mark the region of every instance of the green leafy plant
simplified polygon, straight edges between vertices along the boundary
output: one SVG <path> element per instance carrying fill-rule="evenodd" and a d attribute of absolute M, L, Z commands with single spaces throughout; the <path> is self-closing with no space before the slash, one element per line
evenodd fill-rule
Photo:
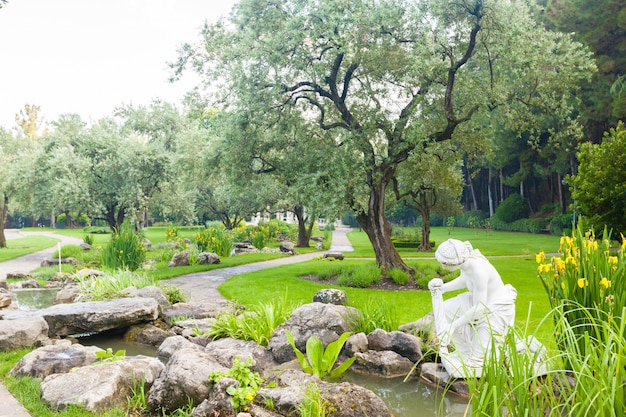
<path fill-rule="evenodd" d="M 367 302 L 363 307 L 359 308 L 357 313 L 349 314 L 344 318 L 352 332 L 357 333 L 361 332 L 368 334 L 377 329 L 382 329 L 386 331 L 393 331 L 398 329 L 400 323 L 395 305 L 387 302 L 383 298 L 369 297 Z"/>
<path fill-rule="evenodd" d="M 329 416 L 334 412 L 334 408 L 331 403 L 323 398 L 318 386 L 314 383 L 312 383 L 306 386 L 304 396 L 297 408 L 300 417 L 324 417 Z"/>
<path fill-rule="evenodd" d="M 130 415 L 147 415 L 149 412 L 149 408 L 147 404 L 147 398 L 145 390 L 145 378 L 140 380 L 133 380 L 133 385 L 131 395 L 127 396 L 126 407 Z"/>
<path fill-rule="evenodd" d="M 182 290 L 178 287 L 174 285 L 162 284 L 157 285 L 163 292 L 168 300 L 170 304 L 182 303 L 187 301 L 187 297 Z"/>
<path fill-rule="evenodd" d="M 93 246 L 94 240 L 94 239 L 93 235 L 89 234 L 85 234 L 84 236 L 83 234 L 83 239 L 84 243 L 89 244 L 87 245 Z"/>
<path fill-rule="evenodd" d="M 195 241 L 197 246 L 200 251 L 207 251 L 216 253 L 219 257 L 229 257 L 231 253 L 233 244 L 232 241 L 232 236 L 223 229 L 223 227 L 209 227 L 195 234 Z"/>
<path fill-rule="evenodd" d="M 123 350 L 118 350 L 114 353 L 112 349 L 113 348 L 108 348 L 104 351 L 96 351 L 95 354 L 99 361 L 103 362 L 104 361 L 113 361 L 121 359 L 125 357 L 126 355 L 126 351 L 122 349 Z"/>
<path fill-rule="evenodd" d="M 122 291 L 129 287 L 142 288 L 147 286 L 156 285 L 156 280 L 145 275 L 123 270 L 111 272 L 96 277 L 88 276 L 75 278 L 79 285 L 82 294 L 90 300 L 97 301 L 115 298 L 123 296 Z"/>
<path fill-rule="evenodd" d="M 248 357 L 243 363 L 239 357 L 236 357 L 233 362 L 233 366 L 229 370 L 222 372 L 213 372 L 209 378 L 213 383 L 217 383 L 221 377 L 229 377 L 234 379 L 239 382 L 239 387 L 231 386 L 227 388 L 227 392 L 231 397 L 231 403 L 236 412 L 246 411 L 245 405 L 253 401 L 261 387 L 263 380 L 257 372 L 253 372 L 250 368 L 255 364 L 254 358 Z"/>
<path fill-rule="evenodd" d="M 102 254 L 102 263 L 106 268 L 113 269 L 126 269 L 132 271 L 137 270 L 145 260 L 146 254 L 146 250 L 144 246 L 142 237 L 135 230 L 134 225 L 127 220 L 125 220 L 118 230 L 113 233 L 109 245 L 104 248 Z"/>
<path fill-rule="evenodd" d="M 389 276 L 396 284 L 401 285 L 406 285 L 409 280 L 410 276 L 407 272 L 398 268 L 393 268 L 389 270 L 388 274 Z"/>
<path fill-rule="evenodd" d="M 337 279 L 337 285 L 345 286 L 349 287 L 366 288 L 379 282 L 381 277 L 381 269 L 374 263 L 369 262 L 350 268 L 344 268 L 338 276 Z"/>
<path fill-rule="evenodd" d="M 344 332 L 336 341 L 329 343 L 325 350 L 322 343 L 317 337 L 313 336 L 309 337 L 306 344 L 306 356 L 297 348 L 292 334 L 288 330 L 286 334 L 289 341 L 304 372 L 315 375 L 322 379 L 333 379 L 343 374 L 352 364 L 356 358 L 354 357 L 348 359 L 338 366 L 335 366 L 339 355 L 345 342 L 351 334 L 350 332 Z"/>

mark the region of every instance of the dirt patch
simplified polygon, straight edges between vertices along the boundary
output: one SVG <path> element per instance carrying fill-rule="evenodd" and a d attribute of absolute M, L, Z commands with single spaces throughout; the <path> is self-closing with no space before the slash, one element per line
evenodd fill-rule
<path fill-rule="evenodd" d="M 376 284 L 371 285 L 366 289 L 372 289 L 390 291 L 423 291 L 417 284 L 414 279 L 410 279 L 405 285 L 400 285 L 394 282 L 391 278 L 384 277 Z M 335 286 L 337 286 L 336 282 L 336 278 L 332 278 L 323 280 L 320 280 L 318 276 L 313 274 L 314 275 L 310 275 L 300 276 L 299 278 L 307 281 Z"/>

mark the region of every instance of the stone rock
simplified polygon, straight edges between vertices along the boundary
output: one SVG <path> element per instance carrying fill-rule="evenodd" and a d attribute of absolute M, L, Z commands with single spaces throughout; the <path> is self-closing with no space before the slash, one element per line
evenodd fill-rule
<path fill-rule="evenodd" d="M 69 372 L 72 368 L 76 368 L 92 364 L 97 361 L 96 351 L 102 351 L 101 348 L 94 346 L 84 346 L 80 344 L 73 344 L 68 340 L 56 340 L 53 344 L 41 347 L 25 355 L 9 373 L 10 376 L 17 376 L 21 377 L 28 376 L 43 379 L 49 375 L 57 373 L 64 373 Z"/>
<path fill-rule="evenodd" d="M 56 293 L 55 298 L 55 304 L 68 304 L 73 303 L 78 300 L 78 299 L 81 294 L 80 286 L 76 283 L 72 281 L 67 283 Z"/>
<path fill-rule="evenodd" d="M 150 249 L 152 247 L 152 243 L 149 239 L 145 238 L 143 240 L 143 244 L 146 249 Z"/>
<path fill-rule="evenodd" d="M 383 351 L 388 350 L 393 351 L 407 358 L 413 362 L 419 362 L 423 359 L 421 339 L 415 336 L 398 331 L 388 332 L 381 329 L 376 329 L 367 336 L 369 348 L 371 350 Z"/>
<path fill-rule="evenodd" d="M 353 334 L 347 339 L 344 346 L 343 351 L 345 353 L 350 357 L 354 356 L 355 353 L 360 352 L 367 352 L 369 349 L 367 336 L 362 332 L 358 332 L 360 333 Z"/>
<path fill-rule="evenodd" d="M 347 295 L 345 291 L 337 289 L 322 289 L 316 293 L 313 299 L 313 302 L 319 302 L 327 304 L 344 305 L 348 305 Z"/>
<path fill-rule="evenodd" d="M 368 375 L 375 375 L 380 377 L 389 378 L 404 376 L 410 373 L 414 363 L 395 352 L 391 351 L 378 351 L 370 350 L 366 352 L 358 352 L 354 354 L 356 361 L 352 364 L 351 369 L 355 372 Z"/>
<path fill-rule="evenodd" d="M 6 274 L 6 278 L 8 279 L 23 280 L 31 279 L 33 278 L 31 274 L 23 272 L 10 272 Z"/>
<path fill-rule="evenodd" d="M 185 317 L 199 319 L 215 317 L 222 312 L 232 310 L 232 304 L 225 300 L 221 299 L 211 303 L 197 302 L 176 303 L 163 309 L 161 315 L 164 320 L 169 323 L 177 322 L 180 317 Z"/>
<path fill-rule="evenodd" d="M 228 377 L 223 377 L 218 381 L 210 392 L 209 397 L 205 400 L 196 408 L 192 414 L 192 417 L 235 417 L 236 415 L 235 411 L 231 402 L 231 396 L 226 392 L 230 388 L 236 389 L 240 387 L 240 383 L 236 380 Z"/>
<path fill-rule="evenodd" d="M 92 277 L 98 277 L 103 275 L 106 274 L 102 271 L 94 269 L 84 268 L 74 273 L 71 278 L 74 280 L 81 280 Z"/>
<path fill-rule="evenodd" d="M 400 331 L 422 337 L 429 334 L 434 333 L 434 317 L 432 311 L 425 316 L 413 322 L 402 325 L 399 328 Z"/>
<path fill-rule="evenodd" d="M 26 289 L 30 289 L 41 288 L 41 285 L 34 279 L 29 279 L 21 283 L 20 288 Z"/>
<path fill-rule="evenodd" d="M 447 389 L 466 399 L 470 399 L 470 392 L 469 387 L 463 379 L 452 379 L 441 363 L 436 363 L 428 362 L 420 365 L 419 369 L 420 375 L 420 380 L 430 386 L 443 390 Z"/>
<path fill-rule="evenodd" d="M 141 356 L 136 356 L 110 362 L 105 362 L 95 365 L 82 367 L 68 373 L 48 375 L 41 384 L 42 399 L 52 407 L 61 409 L 70 405 L 77 405 L 96 413 L 102 412 L 112 407 L 126 405 L 128 395 L 132 395 L 133 384 L 143 380 L 148 390 L 163 370 L 164 366 L 158 359 Z"/>
<path fill-rule="evenodd" d="M 165 363 L 171 358 L 176 351 L 187 348 L 191 349 L 195 349 L 199 351 L 203 351 L 202 347 L 195 344 L 182 336 L 177 335 L 175 336 L 171 336 L 164 340 L 158 348 L 156 354 L 158 359 Z"/>
<path fill-rule="evenodd" d="M 87 251 L 92 250 L 93 248 L 92 246 L 87 243 L 84 242 L 79 245 L 82 250 Z"/>
<path fill-rule="evenodd" d="M 45 267 L 58 266 L 60 262 L 62 264 L 67 264 L 76 265 L 76 259 L 71 257 L 66 258 L 46 259 L 45 259 L 41 262 L 40 267 Z"/>
<path fill-rule="evenodd" d="M 60 337 L 78 334 L 100 332 L 111 329 L 126 328 L 131 325 L 155 320 L 158 316 L 158 304 L 154 299 L 146 298 L 122 298 L 102 301 L 73 303 L 74 304 L 58 304 L 44 309 L 29 311 L 14 311 L 4 314 L 3 318 L 7 321 L 22 318 L 34 320 L 37 316 L 42 318 L 48 323 L 48 336 L 53 337 Z"/>
<path fill-rule="evenodd" d="M 4 308 L 10 306 L 13 301 L 13 297 L 12 293 L 7 290 L 8 289 L 0 288 L 0 308 Z"/>
<path fill-rule="evenodd" d="M 202 252 L 198 254 L 198 260 L 201 265 L 210 264 L 219 264 L 221 261 L 219 257 L 216 253 L 210 252 Z"/>
<path fill-rule="evenodd" d="M 195 407 L 208 397 L 211 387 L 209 376 L 214 372 L 223 372 L 227 370 L 211 354 L 200 351 L 195 348 L 183 348 L 174 352 L 160 376 L 151 387 L 147 400 L 147 404 L 151 410 L 160 412 L 162 408 L 168 413 L 187 405 L 189 401 Z"/>
<path fill-rule="evenodd" d="M 8 290 L 9 288 L 9 286 L 6 280 L 4 279 L 0 279 L 0 289 L 3 289 Z"/>
<path fill-rule="evenodd" d="M 324 238 L 323 236 L 311 236 L 310 240 L 317 242 L 323 243 L 325 239 Z"/>
<path fill-rule="evenodd" d="M 13 351 L 20 348 L 31 347 L 39 345 L 48 340 L 48 323 L 41 317 L 24 317 L 9 320 L 5 319 L 0 320 L 0 351 Z"/>
<path fill-rule="evenodd" d="M 322 381 L 315 377 L 304 373 L 298 370 L 285 370 L 274 379 L 279 388 L 262 388 L 259 392 L 259 398 L 271 398 L 276 410 L 285 415 L 291 415 L 302 401 L 307 385 L 314 383 L 318 386 L 322 397 L 329 402 L 334 409 L 332 417 L 392 417 L 391 412 L 380 398 L 367 389 L 348 382 L 335 384 Z"/>
<path fill-rule="evenodd" d="M 239 357 L 243 363 L 248 358 L 252 358 L 255 363 L 251 368 L 253 371 L 261 373 L 266 369 L 279 365 L 274 360 L 272 354 L 266 349 L 253 341 L 244 341 L 231 338 L 222 338 L 209 343 L 205 348 L 205 352 L 213 355 L 219 362 L 223 366 L 227 368 L 232 367 L 235 358 Z"/>
<path fill-rule="evenodd" d="M 163 290 L 156 286 L 147 286 L 139 289 L 132 287 L 128 287 L 122 291 L 122 294 L 126 296 L 144 298 L 152 298 L 157 301 L 157 302 L 162 309 L 171 305 L 167 297 L 164 293 Z"/>
<path fill-rule="evenodd" d="M 323 258 L 333 258 L 337 260 L 344 260 L 344 256 L 343 252 L 335 251 L 330 251 L 332 252 L 328 252 L 324 253 Z"/>
<path fill-rule="evenodd" d="M 174 254 L 171 260 L 168 265 L 168 267 L 173 267 L 186 266 L 190 265 L 189 260 L 189 251 L 185 251 L 187 250 Z"/>
<path fill-rule="evenodd" d="M 281 241 L 279 248 L 281 253 L 288 253 L 294 255 L 296 254 L 295 250 L 295 246 L 293 242 L 287 241 L 283 241 L 282 243 Z"/>
<path fill-rule="evenodd" d="M 251 253 L 255 253 L 260 252 L 250 241 L 245 241 L 243 242 L 237 242 L 233 244 L 233 250 L 235 254 Z"/>
<path fill-rule="evenodd" d="M 323 250 L 324 248 L 324 247 L 323 243 L 316 243 L 315 245 L 315 249 L 318 250 Z"/>
<path fill-rule="evenodd" d="M 330 304 L 316 303 L 302 305 L 295 310 L 287 321 L 278 327 L 270 339 L 268 347 L 277 362 L 282 363 L 295 359 L 295 355 L 292 348 L 287 339 L 286 330 L 293 335 L 296 346 L 300 351 L 305 351 L 306 342 L 310 336 L 315 335 L 325 346 L 338 339 L 341 334 L 350 330 L 345 318 L 358 313 L 355 308 Z"/>
<path fill-rule="evenodd" d="M 279 242 L 290 242 L 291 240 L 292 239 L 288 236 L 284 234 L 278 234 L 276 237 L 276 241 Z"/>
<path fill-rule="evenodd" d="M 128 341 L 158 347 L 165 339 L 176 335 L 174 331 L 168 328 L 163 328 L 151 323 L 142 324 L 130 326 L 123 336 L 124 340 Z"/>

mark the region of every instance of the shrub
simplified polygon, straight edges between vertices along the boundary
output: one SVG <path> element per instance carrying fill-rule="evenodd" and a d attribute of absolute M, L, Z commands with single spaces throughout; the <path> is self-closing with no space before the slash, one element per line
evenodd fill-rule
<path fill-rule="evenodd" d="M 109 234 L 111 233 L 111 229 L 107 227 L 95 226 L 89 226 L 84 228 L 83 229 L 84 232 L 90 234 Z"/>
<path fill-rule="evenodd" d="M 146 251 L 144 246 L 142 237 L 135 231 L 134 227 L 129 221 L 125 220 L 123 224 L 120 226 L 119 230 L 112 234 L 110 244 L 102 250 L 102 262 L 104 266 L 110 269 L 126 269 L 130 271 L 134 271 L 138 269 L 144 261 L 146 256 Z"/>
<path fill-rule="evenodd" d="M 495 214 L 499 219 L 507 223 L 511 223 L 519 219 L 526 218 L 528 215 L 528 207 L 524 198 L 524 197 L 517 193 L 509 196 L 497 207 Z"/>
<path fill-rule="evenodd" d="M 380 282 L 381 272 L 380 268 L 374 263 L 364 263 L 363 265 L 355 266 L 351 268 L 344 268 L 338 276 L 337 281 L 337 285 L 345 286 L 349 287 L 366 288 L 376 283 Z"/>
<path fill-rule="evenodd" d="M 136 288 L 142 288 L 147 286 L 156 285 L 156 281 L 152 278 L 140 274 L 136 274 L 127 270 L 110 273 L 95 277 L 88 276 L 77 279 L 82 293 L 90 300 L 97 301 L 105 300 L 115 298 L 122 296 L 122 291 L 127 288 L 132 286 Z"/>
<path fill-rule="evenodd" d="M 89 244 L 87 245 L 93 246 L 94 241 L 94 237 L 90 234 L 85 234 L 83 237 L 83 239 L 84 243 Z"/>
<path fill-rule="evenodd" d="M 170 304 L 174 304 L 188 301 L 187 300 L 187 296 L 180 290 L 180 288 L 174 285 L 158 284 L 159 288 L 163 291 Z"/>
<path fill-rule="evenodd" d="M 198 250 L 202 252 L 207 251 L 216 253 L 219 257 L 229 257 L 231 253 L 233 245 L 231 236 L 221 227 L 209 227 L 195 234 L 195 242 Z"/>
<path fill-rule="evenodd" d="M 222 372 L 216 371 L 212 373 L 209 378 L 211 382 L 216 383 L 223 377 L 229 377 L 234 379 L 239 382 L 238 387 L 230 386 L 227 390 L 227 394 L 231 396 L 230 402 L 236 413 L 239 413 L 245 405 L 252 402 L 261 388 L 263 380 L 257 372 L 254 372 L 250 369 L 255 363 L 254 359 L 248 357 L 245 362 L 241 361 L 240 357 L 234 357 L 233 365 L 229 370 Z"/>
<path fill-rule="evenodd" d="M 565 234 L 570 234 L 572 229 L 573 220 L 573 216 L 570 212 L 569 214 L 564 214 L 552 216 L 549 220 L 549 226 L 550 234 L 557 236 L 561 236 Z"/>
<path fill-rule="evenodd" d="M 76 245 L 69 244 L 61 247 L 60 250 L 60 257 L 65 258 L 72 257 L 70 258 L 80 259 L 84 251 L 80 246 Z M 59 252 L 57 249 L 52 256 L 53 259 L 57 259 L 59 256 Z"/>
<path fill-rule="evenodd" d="M 367 304 L 362 308 L 358 308 L 358 313 L 344 317 L 353 333 L 358 333 L 362 332 L 368 334 L 377 329 L 382 329 L 389 332 L 397 330 L 399 326 L 399 321 L 395 305 L 386 303 L 383 300 L 375 298 L 369 298 Z"/>
<path fill-rule="evenodd" d="M 316 336 L 310 336 L 306 344 L 306 357 L 296 346 L 292 334 L 288 331 L 286 331 L 287 338 L 304 372 L 314 375 L 322 379 L 331 379 L 336 378 L 344 373 L 356 359 L 356 357 L 352 357 L 346 360 L 340 366 L 335 366 L 336 362 L 345 342 L 352 333 L 344 332 L 338 339 L 333 342 L 329 343 L 325 350 L 321 341 Z"/>
<path fill-rule="evenodd" d="M 390 278 L 397 284 L 400 285 L 406 285 L 410 277 L 410 275 L 405 271 L 398 268 L 392 268 L 388 273 Z"/>

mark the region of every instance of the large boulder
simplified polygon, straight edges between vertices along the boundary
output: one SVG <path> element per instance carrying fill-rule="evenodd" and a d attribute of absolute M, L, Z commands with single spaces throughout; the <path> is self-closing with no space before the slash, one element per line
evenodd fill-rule
<path fill-rule="evenodd" d="M 183 348 L 174 352 L 161 375 L 155 382 L 149 392 L 147 403 L 150 409 L 159 412 L 163 409 L 167 412 L 171 412 L 190 403 L 195 406 L 207 399 L 211 388 L 209 377 L 213 372 L 223 372 L 228 369 L 221 365 L 213 355 L 194 348 Z"/>
<path fill-rule="evenodd" d="M 265 348 L 253 341 L 244 341 L 231 338 L 222 338 L 209 343 L 205 348 L 205 352 L 212 354 L 224 367 L 229 368 L 233 365 L 234 359 L 238 356 L 243 362 L 248 358 L 254 359 L 254 364 L 250 369 L 260 373 L 264 370 L 278 365 L 274 360 L 272 354 Z"/>
<path fill-rule="evenodd" d="M 203 347 L 195 344 L 182 336 L 177 335 L 175 336 L 169 337 L 163 341 L 157 350 L 157 357 L 164 363 L 168 362 L 175 352 L 182 349 L 186 348 L 195 349 L 199 351 L 203 351 Z"/>
<path fill-rule="evenodd" d="M 0 288 L 0 308 L 3 308 L 8 307 L 12 304 L 14 295 L 6 289 L 2 288 Z"/>
<path fill-rule="evenodd" d="M 21 348 L 37 346 L 48 340 L 48 323 L 41 317 L 24 317 L 11 320 L 4 319 L 0 321 L 0 351 L 12 351 Z"/>
<path fill-rule="evenodd" d="M 121 298 L 111 300 L 91 302 L 84 302 L 69 304 L 59 304 L 44 309 L 31 311 L 15 311 L 4 313 L 3 318 L 8 321 L 20 318 L 33 321 L 37 317 L 43 318 L 48 324 L 48 336 L 55 337 L 97 332 L 113 329 L 126 328 L 134 324 L 152 321 L 158 317 L 159 312 L 158 303 L 152 298 Z"/>
<path fill-rule="evenodd" d="M 153 323 L 145 323 L 131 326 L 124 334 L 124 340 L 131 342 L 158 347 L 163 341 L 169 337 L 177 335 L 176 333 L 168 327 L 158 322 Z"/>
<path fill-rule="evenodd" d="M 80 344 L 73 344 L 68 340 L 57 340 L 53 344 L 41 347 L 25 355 L 9 373 L 10 376 L 18 376 L 22 377 L 27 376 L 43 379 L 49 375 L 57 373 L 64 373 L 69 372 L 72 368 L 76 368 L 91 364 L 99 360 L 95 352 L 103 350 L 95 346 L 84 346 Z"/>
<path fill-rule="evenodd" d="M 394 378 L 408 375 L 411 371 L 414 365 L 410 360 L 393 351 L 378 351 L 370 350 L 366 352 L 358 352 L 354 354 L 356 360 L 350 368 L 355 372 L 367 375 L 372 375 L 385 378 Z"/>
<path fill-rule="evenodd" d="M 60 264 L 58 263 L 65 264 L 76 265 L 76 259 L 71 257 L 66 257 L 68 258 L 45 259 L 41 262 L 40 266 L 43 267 L 48 267 L 57 266 Z"/>
<path fill-rule="evenodd" d="M 141 287 L 143 288 L 129 287 L 125 288 L 122 292 L 124 296 L 144 298 L 152 298 L 156 300 L 161 308 L 161 310 L 171 305 L 167 297 L 160 287 L 150 285 L 152 286 Z"/>
<path fill-rule="evenodd" d="M 347 294 L 345 291 L 337 289 L 323 289 L 314 294 L 313 302 L 319 302 L 327 304 L 344 305 L 348 305 Z"/>
<path fill-rule="evenodd" d="M 141 356 L 137 356 L 109 362 L 77 368 L 71 372 L 51 375 L 45 378 L 41 384 L 41 398 L 52 407 L 62 409 L 70 405 L 77 405 L 96 413 L 102 412 L 113 407 L 125 405 L 128 397 L 132 395 L 133 386 L 143 381 L 145 389 L 149 389 L 165 367 L 158 359 Z"/>
<path fill-rule="evenodd" d="M 376 329 L 367 336 L 369 349 L 379 351 L 393 351 L 399 354 L 413 362 L 419 362 L 423 359 L 422 348 L 422 343 L 420 338 L 410 334 L 404 333 L 399 331 L 387 332 L 381 329 Z"/>
<path fill-rule="evenodd" d="M 165 321 L 171 324 L 177 323 L 181 317 L 192 319 L 212 318 L 226 311 L 232 311 L 232 303 L 222 298 L 219 298 L 211 302 L 183 302 L 174 304 L 163 309 L 161 316 Z"/>
<path fill-rule="evenodd" d="M 358 314 L 358 310 L 352 307 L 320 303 L 316 302 L 304 305 L 294 310 L 290 318 L 278 328 L 271 337 L 268 347 L 277 362 L 282 363 L 295 359 L 295 354 L 287 339 L 286 332 L 288 331 L 293 335 L 296 346 L 300 351 L 305 351 L 307 339 L 314 335 L 326 346 L 338 339 L 341 334 L 350 330 L 346 318 L 352 315 Z"/>
<path fill-rule="evenodd" d="M 274 381 L 278 388 L 262 388 L 256 398 L 271 399 L 276 410 L 279 410 L 282 414 L 291 415 L 302 402 L 308 385 L 313 384 L 317 385 L 321 395 L 333 410 L 332 417 L 392 417 L 392 413 L 381 399 L 370 390 L 348 382 L 340 383 L 329 383 L 297 370 L 286 370 L 275 377 Z"/>
<path fill-rule="evenodd" d="M 216 253 L 210 252 L 202 252 L 198 254 L 198 260 L 199 264 L 203 265 L 208 264 L 218 264 L 221 262 L 219 257 Z"/>
<path fill-rule="evenodd" d="M 173 255 L 168 265 L 168 267 L 173 267 L 186 266 L 190 265 L 189 258 L 190 252 L 185 250 L 185 251 L 180 252 Z"/>

